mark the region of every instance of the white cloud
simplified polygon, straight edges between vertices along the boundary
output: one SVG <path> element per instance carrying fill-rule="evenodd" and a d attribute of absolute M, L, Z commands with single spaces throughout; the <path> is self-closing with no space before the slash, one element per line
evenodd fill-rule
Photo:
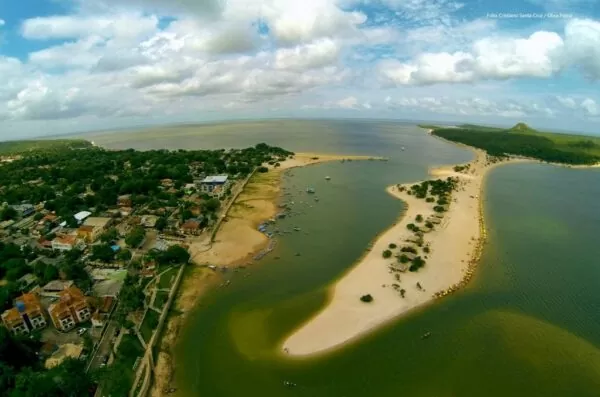
<path fill-rule="evenodd" d="M 600 23 L 592 20 L 565 20 L 564 32 L 540 31 L 524 37 L 513 31 L 511 38 L 501 32 L 502 25 L 491 19 L 459 20 L 453 13 L 463 5 L 451 0 L 208 0 L 72 0 L 80 6 L 70 15 L 33 18 L 22 22 L 21 33 L 28 40 L 48 41 L 46 48 L 29 53 L 26 61 L 0 56 L 0 118 L 13 120 L 72 119 L 75 126 L 80 118 L 95 117 L 100 119 L 141 115 L 160 115 L 197 114 L 197 110 L 244 110 L 258 114 L 272 108 L 275 97 L 278 110 L 297 109 L 308 102 L 318 104 L 317 109 L 353 109 L 376 112 L 383 107 L 379 82 L 402 88 L 390 92 L 389 106 L 447 114 L 553 117 L 558 111 L 589 118 L 598 112 L 598 99 L 581 96 L 548 97 L 554 109 L 541 101 L 500 101 L 496 88 L 516 87 L 516 82 L 503 80 L 533 77 L 548 80 L 571 68 L 578 69 L 591 80 L 600 78 Z M 354 11 L 358 3 L 390 6 L 391 10 L 367 15 Z M 456 88 L 446 83 L 462 83 L 459 99 L 450 99 Z M 406 23 L 391 20 L 399 15 Z"/>
<path fill-rule="evenodd" d="M 569 21 L 565 28 L 565 44 L 566 50 L 563 55 L 562 64 L 573 65 L 579 67 L 589 79 L 600 79 L 600 22 L 591 20 L 576 20 Z"/>
<path fill-rule="evenodd" d="M 585 111 L 587 115 L 592 116 L 599 116 L 600 114 L 600 108 L 596 102 L 592 99 L 591 98 L 587 98 L 581 102 L 580 107 Z"/>
<path fill-rule="evenodd" d="M 561 96 L 556 96 L 557 101 L 563 106 L 567 108 L 572 110 L 577 108 L 577 104 L 574 98 Z"/>
<path fill-rule="evenodd" d="M 98 36 L 106 38 L 117 37 L 124 39 L 137 39 L 152 33 L 156 29 L 159 19 L 155 16 L 144 17 L 137 15 L 110 15 L 102 17 L 60 16 L 40 17 L 24 20 L 22 27 L 22 33 L 25 38 L 42 40 L 51 39 L 68 39 L 94 36 Z"/>
<path fill-rule="evenodd" d="M 560 110 L 571 112 L 578 112 L 586 117 L 591 117 L 600 116 L 600 106 L 595 99 L 589 97 L 581 96 L 562 96 L 558 95 L 554 97 L 555 101 L 563 108 Z"/>
<path fill-rule="evenodd" d="M 527 38 L 514 38 L 488 37 L 475 41 L 468 51 L 424 53 L 407 62 L 395 61 L 384 61 L 379 66 L 380 74 L 386 82 L 398 85 L 471 82 L 489 79 L 503 79 L 525 77 L 548 78 L 570 67 L 580 68 L 589 79 L 600 79 L 600 22 L 589 20 L 573 19 L 566 23 L 564 38 L 555 32 L 539 31 L 532 34 Z"/>
<path fill-rule="evenodd" d="M 59 67 L 90 67 L 97 63 L 100 57 L 96 50 L 98 46 L 104 44 L 104 40 L 98 37 L 90 37 L 74 42 L 70 42 L 57 46 L 47 48 L 39 51 L 33 52 L 29 54 L 29 59 L 31 63 L 44 67 L 50 68 Z"/>
<path fill-rule="evenodd" d="M 507 100 L 497 101 L 479 97 L 466 98 L 442 96 L 444 97 L 400 97 L 396 99 L 388 97 L 384 101 L 385 105 L 391 109 L 417 109 L 433 113 L 440 114 L 470 116 L 493 116 L 505 118 L 520 118 L 534 116 L 554 117 L 554 111 L 543 103 L 531 102 L 519 102 L 511 100 Z"/>
<path fill-rule="evenodd" d="M 272 29 L 275 38 L 281 42 L 291 44 L 310 41 L 316 38 L 347 35 L 356 31 L 357 26 L 366 20 L 366 15 L 356 12 L 344 12 L 331 1 L 313 0 L 305 0 L 300 2 L 280 1 L 271 1 L 273 7 L 267 7 L 264 14 Z"/>
<path fill-rule="evenodd" d="M 275 52 L 275 67 L 279 69 L 292 69 L 296 70 L 309 69 L 327 66 L 336 62 L 340 52 L 340 47 L 338 43 L 330 39 L 322 39 L 306 45 L 299 45 L 293 48 L 284 48 L 280 49 Z"/>
<path fill-rule="evenodd" d="M 336 103 L 338 107 L 348 109 L 353 109 L 357 108 L 359 103 L 357 98 L 353 96 L 351 96 L 340 100 Z"/>
<path fill-rule="evenodd" d="M 470 52 L 459 52 L 449 53 L 445 52 L 420 54 L 414 61 L 406 63 L 395 61 L 388 61 L 380 63 L 380 71 L 383 77 L 393 83 L 401 85 L 412 84 L 458 83 L 489 79 L 505 79 L 515 77 L 549 77 L 560 69 L 553 61 L 564 45 L 560 36 L 552 32 L 536 32 L 526 39 L 509 39 L 487 38 L 479 40 L 474 43 Z"/>

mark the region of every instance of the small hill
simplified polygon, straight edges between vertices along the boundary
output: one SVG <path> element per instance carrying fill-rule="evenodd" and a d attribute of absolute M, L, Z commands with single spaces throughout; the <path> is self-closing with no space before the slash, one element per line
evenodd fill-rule
<path fill-rule="evenodd" d="M 520 122 L 508 130 L 509 132 L 524 133 L 533 133 L 537 132 L 536 130 L 530 127 L 525 123 Z"/>

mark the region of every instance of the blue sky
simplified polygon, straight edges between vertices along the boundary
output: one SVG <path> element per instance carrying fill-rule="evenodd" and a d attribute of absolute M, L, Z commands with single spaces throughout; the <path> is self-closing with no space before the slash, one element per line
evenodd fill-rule
<path fill-rule="evenodd" d="M 276 117 L 346 117 L 456 121 L 508 125 L 524 120 L 539 128 L 600 133 L 600 8 L 595 0 L 462 0 L 204 0 L 32 0 L 0 2 L 0 140 L 164 123 Z"/>

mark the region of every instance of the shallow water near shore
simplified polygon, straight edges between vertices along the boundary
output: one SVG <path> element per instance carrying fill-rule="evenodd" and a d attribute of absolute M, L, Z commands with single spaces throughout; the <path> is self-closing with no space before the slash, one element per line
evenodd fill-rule
<path fill-rule="evenodd" d="M 391 323 L 342 349 L 308 359 L 289 359 L 277 349 L 285 337 L 326 303 L 326 286 L 343 274 L 362 254 L 374 237 L 394 222 L 402 209 L 402 203 L 385 194 L 385 185 L 423 179 L 429 166 L 468 161 L 472 156 L 468 151 L 434 139 L 415 127 L 383 123 L 337 122 L 325 124 L 320 131 L 313 123 L 304 136 L 296 132 L 282 139 L 282 126 L 251 133 L 254 143 L 262 141 L 298 151 L 389 156 L 390 162 L 373 161 L 325 164 L 292 170 L 284 180 L 285 201 L 293 200 L 296 215 L 279 223 L 283 231 L 298 226 L 302 230 L 281 237 L 275 251 L 253 267 L 231 275 L 231 286 L 211 291 L 188 317 L 175 353 L 177 395 L 221 397 L 254 396 L 358 397 L 385 396 L 598 396 L 600 382 L 600 298 L 597 287 L 600 280 L 600 245 L 596 242 L 600 231 L 600 170 L 575 170 L 538 164 L 518 164 L 495 168 L 486 181 L 485 208 L 489 237 L 477 275 L 466 289 Z M 194 138 L 188 129 L 180 147 L 220 147 L 217 134 Z M 305 187 L 314 186 L 319 202 L 304 192 Z M 284 379 L 298 384 L 293 389 L 283 386 Z M 170 148 L 178 147 L 177 135 L 172 136 Z M 428 330 L 433 336 L 423 341 L 421 335 Z M 221 146 L 227 146 L 231 139 L 228 134 Z M 377 291 L 364 291 L 373 295 L 377 300 Z M 240 138 L 243 147 L 248 136 Z"/>

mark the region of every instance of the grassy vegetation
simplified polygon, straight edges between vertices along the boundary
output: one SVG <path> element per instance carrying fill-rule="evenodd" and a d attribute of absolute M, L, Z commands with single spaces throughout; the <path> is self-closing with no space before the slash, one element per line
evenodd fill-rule
<path fill-rule="evenodd" d="M 117 360 L 118 360 L 125 364 L 125 367 L 132 368 L 137 358 L 143 356 L 144 350 L 139 340 L 133 333 L 123 335 L 121 343 L 118 350 Z"/>
<path fill-rule="evenodd" d="M 87 148 L 92 146 L 90 142 L 83 140 L 70 140 L 63 139 L 59 140 L 24 140 L 0 142 L 0 155 L 13 155 L 22 154 L 33 151 L 42 150 L 55 150 Z"/>
<path fill-rule="evenodd" d="M 116 355 L 115 360 L 111 365 L 100 369 L 96 375 L 102 387 L 103 395 L 122 396 L 127 395 L 135 377 L 134 365 L 137 358 L 143 356 L 144 350 L 136 336 L 132 334 L 127 334 L 123 336 Z"/>
<path fill-rule="evenodd" d="M 155 298 L 154 305 L 157 309 L 162 309 L 168 298 L 169 293 L 165 291 L 158 291 Z"/>
<path fill-rule="evenodd" d="M 440 128 L 442 127 L 434 125 L 426 124 L 419 124 L 418 127 L 425 129 L 435 129 Z"/>
<path fill-rule="evenodd" d="M 140 327 L 140 332 L 145 341 L 149 342 L 153 332 L 156 327 L 158 323 L 159 318 L 159 314 L 153 310 L 148 310 Z"/>
<path fill-rule="evenodd" d="M 158 282 L 158 287 L 161 289 L 166 289 L 171 287 L 172 283 L 174 280 L 179 269 L 174 267 L 168 270 L 163 274 L 160 277 L 159 284 Z"/>
<path fill-rule="evenodd" d="M 600 162 L 600 138 L 595 137 L 549 133 L 536 131 L 523 123 L 519 123 L 513 127 L 506 129 L 468 125 L 463 125 L 458 128 L 443 128 L 435 129 L 432 134 L 446 139 L 482 149 L 492 156 L 517 155 L 534 158 L 544 161 L 557 163 L 589 165 Z"/>

